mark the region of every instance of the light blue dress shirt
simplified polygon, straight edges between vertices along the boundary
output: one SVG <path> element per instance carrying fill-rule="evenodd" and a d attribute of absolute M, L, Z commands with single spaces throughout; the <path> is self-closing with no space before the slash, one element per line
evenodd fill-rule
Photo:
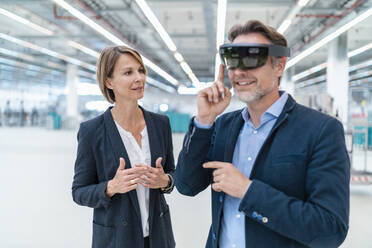
<path fill-rule="evenodd" d="M 245 122 L 243 127 L 240 131 L 235 147 L 234 151 L 232 164 L 243 174 L 248 178 L 249 178 L 258 153 L 283 109 L 288 97 L 287 93 L 280 91 L 280 98 L 265 111 L 261 117 L 260 125 L 256 128 L 251 121 L 247 108 L 242 111 L 242 116 Z M 223 209 L 223 214 L 220 239 L 219 244 L 220 248 L 245 248 L 245 216 L 243 212 L 239 212 L 240 198 L 236 198 L 226 194 Z M 202 125 L 194 119 L 195 125 L 199 128 L 207 128 L 211 126 Z"/>

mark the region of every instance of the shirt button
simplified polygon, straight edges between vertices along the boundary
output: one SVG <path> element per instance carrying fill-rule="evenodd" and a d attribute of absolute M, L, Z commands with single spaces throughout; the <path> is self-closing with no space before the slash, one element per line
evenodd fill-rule
<path fill-rule="evenodd" d="M 240 218 L 241 216 L 242 215 L 238 214 L 237 213 L 236 218 Z"/>
<path fill-rule="evenodd" d="M 255 130 L 254 129 L 253 134 L 257 134 L 258 132 L 259 131 Z"/>
<path fill-rule="evenodd" d="M 258 214 L 257 213 L 255 210 L 252 214 L 252 217 L 255 218 L 256 218 Z"/>
<path fill-rule="evenodd" d="M 248 157 L 248 161 L 251 161 L 253 159 L 250 157 Z"/>

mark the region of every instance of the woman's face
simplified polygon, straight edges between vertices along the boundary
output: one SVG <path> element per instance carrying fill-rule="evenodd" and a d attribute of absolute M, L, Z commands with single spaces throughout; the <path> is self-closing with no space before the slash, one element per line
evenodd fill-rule
<path fill-rule="evenodd" d="M 125 53 L 121 54 L 115 64 L 113 73 L 111 78 L 108 78 L 106 85 L 108 88 L 113 90 L 115 97 L 115 101 L 121 101 L 122 99 L 133 100 L 137 100 L 142 98 L 144 94 L 144 88 L 146 80 L 145 69 L 132 55 Z"/>

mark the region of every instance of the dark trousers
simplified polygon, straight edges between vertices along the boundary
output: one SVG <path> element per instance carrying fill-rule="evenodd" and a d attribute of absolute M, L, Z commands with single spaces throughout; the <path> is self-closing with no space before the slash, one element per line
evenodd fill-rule
<path fill-rule="evenodd" d="M 144 248 L 149 248 L 150 247 L 149 244 L 149 236 L 148 236 L 144 238 Z"/>

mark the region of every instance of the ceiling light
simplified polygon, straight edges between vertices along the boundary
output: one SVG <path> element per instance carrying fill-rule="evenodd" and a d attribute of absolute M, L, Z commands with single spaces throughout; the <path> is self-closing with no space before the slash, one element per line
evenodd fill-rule
<path fill-rule="evenodd" d="M 141 9 L 147 18 L 154 27 L 161 37 L 166 44 L 170 51 L 174 52 L 177 50 L 176 46 L 168 34 L 155 15 L 150 8 L 145 0 L 136 0 L 136 1 L 138 5 Z"/>
<path fill-rule="evenodd" d="M 174 93 L 176 91 L 173 87 L 163 84 L 165 83 L 160 83 L 160 82 L 148 76 L 146 78 L 146 82 L 151 85 L 157 87 L 166 91 L 170 93 Z"/>
<path fill-rule="evenodd" d="M 289 19 L 285 19 L 278 29 L 277 31 L 282 34 L 284 34 L 284 33 L 288 28 L 291 24 L 293 22 Z"/>
<path fill-rule="evenodd" d="M 198 94 L 198 93 L 200 89 L 193 87 L 186 87 L 182 85 L 180 87 L 179 85 L 177 92 L 179 93 L 177 94 L 184 95 L 194 95 Z"/>
<path fill-rule="evenodd" d="M 366 11 L 354 18 L 353 19 L 342 26 L 335 31 L 331 33 L 314 44 L 297 55 L 288 61 L 286 68 L 287 69 L 293 66 L 303 59 L 311 54 L 321 47 L 340 35 L 349 29 L 354 26 L 368 17 L 372 14 L 372 7 Z"/>
<path fill-rule="evenodd" d="M 216 47 L 217 53 L 215 61 L 215 80 L 217 80 L 220 63 L 221 63 L 218 52 L 220 46 L 224 43 L 225 31 L 226 18 L 227 4 L 227 0 L 218 0 L 217 13 L 217 26 Z"/>
<path fill-rule="evenodd" d="M 178 52 L 176 52 L 175 51 L 174 56 L 178 62 L 182 62 L 184 59 L 182 55 Z"/>
<path fill-rule="evenodd" d="M 106 38 L 112 42 L 117 45 L 124 45 L 130 47 L 132 46 L 130 46 L 117 37 L 106 30 L 76 9 L 69 4 L 67 3 L 63 0 L 51 0 L 66 10 L 86 24 L 95 30 Z M 154 71 L 174 85 L 176 86 L 179 84 L 177 80 L 145 57 L 141 55 L 142 58 L 145 64 L 149 67 Z"/>
<path fill-rule="evenodd" d="M 284 34 L 291 24 L 293 19 L 301 10 L 304 6 L 306 6 L 309 0 L 300 0 L 291 10 L 284 21 L 281 24 L 277 30 L 279 33 Z"/>
<path fill-rule="evenodd" d="M 175 57 L 178 62 L 182 62 L 184 60 L 182 56 L 178 51 L 177 53 L 177 48 L 176 46 L 165 29 L 159 21 L 145 0 L 136 0 L 136 1 L 138 5 L 141 9 L 144 14 L 153 26 L 167 46 L 170 51 L 173 52 Z M 191 78 L 189 75 L 188 71 L 184 70 L 184 72 L 188 75 L 191 80 L 193 84 L 200 81 L 195 77 L 195 75 Z M 192 72 L 191 68 L 189 66 L 190 71 Z M 184 67 L 181 68 L 184 69 Z"/>
<path fill-rule="evenodd" d="M 160 111 L 162 112 L 166 112 L 169 108 L 168 104 L 162 103 L 164 104 L 160 104 L 159 107 Z"/>
<path fill-rule="evenodd" d="M 372 48 L 372 42 L 364 46 L 349 52 L 348 55 L 348 57 L 352 57 L 362 53 Z"/>
<path fill-rule="evenodd" d="M 218 0 L 217 13 L 217 28 L 216 45 L 216 49 L 218 50 L 220 46 L 224 43 L 225 31 L 226 18 L 227 0 Z"/>
<path fill-rule="evenodd" d="M 77 59 L 73 58 L 67 56 L 53 51 L 36 45 L 16 38 L 5 34 L 4 33 L 0 33 L 0 38 L 7 40 L 22 46 L 27 47 L 29 48 L 48 55 L 54 57 L 61 59 L 69 63 L 77 65 L 93 71 L 97 70 L 95 66 L 81 61 Z"/>
<path fill-rule="evenodd" d="M 0 14 L 2 14 L 19 22 L 33 29 L 50 36 L 51 34 L 52 36 L 53 32 L 40 26 L 36 24 L 31 22 L 28 20 L 24 18 L 14 14 L 4 9 L 0 8 Z"/>
<path fill-rule="evenodd" d="M 306 6 L 309 1 L 310 0 L 299 0 L 297 4 L 302 7 Z"/>
<path fill-rule="evenodd" d="M 326 68 L 327 67 L 327 63 L 326 62 L 319 65 L 313 67 L 295 75 L 292 78 L 293 81 L 297 81 L 302 78 L 306 77 L 321 70 Z M 349 58 L 355 56 L 364 52 L 372 48 L 372 42 L 364 46 L 349 52 L 348 51 L 347 57 Z"/>
<path fill-rule="evenodd" d="M 91 49 L 81 45 L 73 41 L 68 41 L 68 44 L 73 47 L 83 52 L 96 58 L 98 58 L 100 54 Z"/>

